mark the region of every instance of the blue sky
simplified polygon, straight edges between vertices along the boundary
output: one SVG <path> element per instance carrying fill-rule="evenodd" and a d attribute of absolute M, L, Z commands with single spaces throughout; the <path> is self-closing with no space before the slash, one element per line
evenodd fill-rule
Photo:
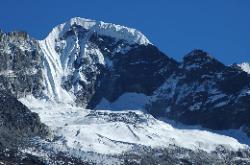
<path fill-rule="evenodd" d="M 250 0 L 125 0 L 59 0 L 3 0 L 0 5 L 0 29 L 6 32 L 17 30 L 22 30 L 26 31 L 32 36 L 38 39 L 44 38 L 53 27 L 73 17 L 77 16 L 125 25 L 129 27 L 133 27 L 143 32 L 149 39 L 153 43 L 162 51 L 168 55 L 180 61 L 185 54 L 196 48 L 202 49 L 208 52 L 212 55 L 226 64 L 230 64 L 236 62 L 250 61 Z"/>

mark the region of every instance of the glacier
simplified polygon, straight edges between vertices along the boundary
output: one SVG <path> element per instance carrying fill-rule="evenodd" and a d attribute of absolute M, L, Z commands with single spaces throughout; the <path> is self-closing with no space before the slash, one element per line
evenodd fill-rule
<path fill-rule="evenodd" d="M 137 146 L 148 146 L 154 148 L 167 148 L 172 145 L 186 148 L 195 151 L 202 150 L 208 152 L 212 152 L 219 146 L 223 146 L 232 151 L 236 151 L 240 149 L 244 149 L 248 148 L 248 145 L 242 144 L 234 138 L 205 130 L 173 127 L 171 122 L 161 121 L 156 119 L 150 115 L 137 110 L 114 111 L 106 110 L 90 110 L 68 104 L 50 102 L 45 100 L 37 99 L 31 96 L 28 96 L 19 100 L 31 110 L 31 111 L 39 114 L 41 121 L 50 127 L 54 134 L 59 137 L 58 140 L 47 144 L 47 149 L 53 150 L 57 152 L 64 152 L 73 156 L 77 155 L 81 158 L 85 158 L 85 152 L 94 152 L 100 154 L 121 154 L 132 150 Z M 45 142 L 37 140 L 36 143 L 45 143 Z"/>

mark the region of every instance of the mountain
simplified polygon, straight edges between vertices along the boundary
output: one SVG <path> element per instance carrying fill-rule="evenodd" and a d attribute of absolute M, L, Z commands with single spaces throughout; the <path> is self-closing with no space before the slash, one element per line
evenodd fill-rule
<path fill-rule="evenodd" d="M 101 98 L 104 97 L 111 101 L 115 100 L 122 94 L 126 92 L 137 92 L 151 94 L 164 80 L 166 76 L 171 73 L 171 69 L 176 66 L 176 62 L 168 58 L 149 42 L 147 38 L 140 32 L 136 30 L 117 25 L 78 18 L 73 18 L 67 22 L 56 27 L 52 31 L 45 40 L 38 41 L 45 58 L 44 66 L 45 70 L 45 82 L 47 91 L 45 93 L 54 100 L 65 102 L 75 102 L 82 107 L 94 108 Z M 165 68 L 170 70 L 167 72 L 159 73 L 158 71 Z M 146 79 L 149 81 L 144 81 Z"/>
<path fill-rule="evenodd" d="M 250 97 L 249 93 L 250 85 L 250 76 L 239 67 L 236 65 L 226 66 L 209 55 L 207 53 L 200 50 L 195 50 L 184 57 L 183 61 L 179 67 L 178 71 L 172 75 L 170 79 L 166 79 L 162 86 L 155 91 L 152 101 L 147 106 L 148 111 L 156 117 L 165 116 L 175 120 L 180 121 L 186 124 L 198 125 L 216 130 L 231 129 L 242 129 L 249 135 L 249 130 L 250 122 L 248 117 L 250 113 L 249 109 L 250 105 Z"/>
<path fill-rule="evenodd" d="M 13 162 L 31 164 L 33 160 L 36 164 L 89 164 L 93 163 L 102 164 L 172 164 L 195 164 L 206 161 L 206 164 L 224 164 L 249 163 L 250 125 L 249 115 L 250 111 L 250 75 L 246 72 L 247 64 L 226 66 L 206 52 L 196 49 L 184 56 L 183 61 L 179 62 L 169 57 L 158 49 L 138 30 L 119 25 L 76 17 L 55 27 L 44 40 L 36 40 L 24 32 L 12 32 L 8 33 L 0 32 L 0 88 L 4 94 L 0 101 L 4 101 L 2 111 L 10 112 L 11 120 L 4 115 L 4 121 L 12 131 L 8 132 L 8 137 L 17 137 L 15 146 L 23 149 L 6 150 L 3 148 L 13 148 L 4 140 L 0 141 L 4 146 L 0 152 L 0 157 L 5 164 Z M 28 141 L 26 146 L 18 145 L 19 134 L 27 136 L 24 141 Z M 22 119 L 18 124 L 22 128 L 16 127 L 18 119 Z"/>

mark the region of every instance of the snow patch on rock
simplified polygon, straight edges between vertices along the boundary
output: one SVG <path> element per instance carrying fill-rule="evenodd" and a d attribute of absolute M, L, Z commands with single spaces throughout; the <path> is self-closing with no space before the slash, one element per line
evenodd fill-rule
<path fill-rule="evenodd" d="M 250 64 L 245 62 L 245 63 L 240 64 L 237 66 L 241 67 L 241 69 L 249 74 L 250 74 Z"/>

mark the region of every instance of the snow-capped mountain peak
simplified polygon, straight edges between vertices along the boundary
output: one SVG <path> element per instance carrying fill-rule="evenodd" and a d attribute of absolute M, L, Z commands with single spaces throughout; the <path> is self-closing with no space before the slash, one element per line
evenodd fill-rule
<path fill-rule="evenodd" d="M 98 65 L 106 66 L 111 65 L 110 60 L 107 56 L 113 56 L 116 54 L 124 54 L 133 48 L 140 46 L 151 44 L 147 38 L 138 30 L 119 25 L 77 17 L 75 17 L 66 22 L 55 27 L 49 35 L 43 40 L 39 41 L 39 44 L 44 55 L 44 74 L 46 94 L 51 100 L 55 100 L 65 102 L 65 97 L 68 102 L 74 102 L 75 98 L 74 97 L 83 87 L 91 83 L 90 79 L 86 77 L 87 73 L 91 74 L 92 72 L 99 73 L 99 69 Z M 66 83 L 71 84 L 67 91 L 61 86 L 67 86 Z"/>
<path fill-rule="evenodd" d="M 66 22 L 59 25 L 55 27 L 49 35 L 48 37 L 57 33 L 60 33 L 60 38 L 61 36 L 62 35 L 74 26 L 79 26 L 87 30 L 98 33 L 100 35 L 102 35 L 114 38 L 118 40 L 124 40 L 131 44 L 133 44 L 146 45 L 151 44 L 147 37 L 138 30 L 124 26 L 110 23 L 105 23 L 105 22 L 88 19 L 79 17 L 76 17 L 72 18 Z"/>
<path fill-rule="evenodd" d="M 241 69 L 249 74 L 250 74 L 250 63 L 245 62 L 243 63 L 238 65 Z"/>

